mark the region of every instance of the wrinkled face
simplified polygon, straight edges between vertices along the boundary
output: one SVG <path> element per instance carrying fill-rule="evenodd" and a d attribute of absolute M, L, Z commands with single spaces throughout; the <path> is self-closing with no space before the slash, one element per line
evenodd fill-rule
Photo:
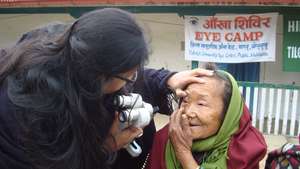
<path fill-rule="evenodd" d="M 119 90 L 123 87 L 129 82 L 132 83 L 136 80 L 137 76 L 137 68 L 134 68 L 124 73 L 121 73 L 116 76 L 111 78 L 104 84 L 103 89 L 104 94 L 108 94 L 113 93 Z"/>
<path fill-rule="evenodd" d="M 221 126 L 222 122 L 222 116 L 223 118 L 222 112 L 224 104 L 222 98 L 224 88 L 224 84 L 217 80 L 211 77 L 202 77 L 208 82 L 204 84 L 194 83 L 189 85 L 186 90 L 187 95 L 182 101 L 181 105 L 184 109 L 183 113 L 187 115 L 189 120 L 190 127 L 192 134 L 193 140 L 198 139 L 204 139 L 217 133 L 217 132 Z"/>

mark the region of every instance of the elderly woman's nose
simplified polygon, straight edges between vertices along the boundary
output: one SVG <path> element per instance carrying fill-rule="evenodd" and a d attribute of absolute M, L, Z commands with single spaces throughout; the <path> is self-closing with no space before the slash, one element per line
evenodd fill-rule
<path fill-rule="evenodd" d="M 195 106 L 191 105 L 186 105 L 184 111 L 184 112 L 188 117 L 192 118 L 196 116 L 196 110 Z"/>

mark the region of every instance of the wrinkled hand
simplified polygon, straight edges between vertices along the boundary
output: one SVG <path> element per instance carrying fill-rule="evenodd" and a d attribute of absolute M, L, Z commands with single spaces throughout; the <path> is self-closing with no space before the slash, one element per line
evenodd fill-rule
<path fill-rule="evenodd" d="M 183 112 L 183 108 L 180 108 L 180 109 L 176 111 L 171 115 L 169 127 L 169 137 L 174 149 L 176 157 L 180 163 L 183 169 L 191 169 L 200 168 L 200 167 L 197 162 L 194 158 L 191 150 L 193 138 L 192 140 L 192 133 L 189 126 L 189 122 L 187 117 Z"/>
<path fill-rule="evenodd" d="M 198 68 L 196 69 L 183 71 L 176 73 L 169 78 L 167 82 L 167 85 L 172 89 L 173 89 L 178 97 L 185 97 L 186 95 L 186 94 L 183 90 L 188 84 L 193 83 L 205 83 L 205 81 L 202 81 L 204 80 L 198 77 L 205 76 L 211 76 L 213 75 L 213 71 L 200 68 Z"/>
<path fill-rule="evenodd" d="M 181 112 L 183 112 L 183 108 L 180 108 L 180 109 L 172 113 L 172 114 L 170 118 L 169 129 L 169 137 L 172 144 L 174 148 L 176 154 L 180 154 L 189 153 L 191 152 L 192 142 L 193 141 L 192 138 L 191 131 L 189 127 L 189 123 L 188 119 L 186 115 Z"/>
<path fill-rule="evenodd" d="M 140 128 L 139 128 L 132 126 L 126 128 L 122 130 L 120 128 L 120 123 L 118 115 L 118 113 L 116 112 L 114 121 L 109 133 L 109 135 L 105 142 L 106 146 L 109 149 L 107 150 L 113 151 L 111 152 L 117 151 L 122 148 L 126 145 L 133 141 L 133 140 L 141 134 L 142 134 L 143 130 Z"/>

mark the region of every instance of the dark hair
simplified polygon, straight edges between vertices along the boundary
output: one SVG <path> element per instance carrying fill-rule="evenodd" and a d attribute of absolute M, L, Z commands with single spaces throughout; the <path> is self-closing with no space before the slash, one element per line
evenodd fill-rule
<path fill-rule="evenodd" d="M 41 46 L 35 47 L 36 44 L 40 45 L 41 44 L 45 44 L 50 43 L 60 37 L 66 31 L 69 26 L 68 24 L 60 23 L 54 22 L 56 23 L 51 23 L 43 27 L 37 28 L 25 33 L 21 35 L 20 39 L 16 43 L 16 44 L 11 47 L 6 48 L 1 50 L 0 55 L 0 84 L 11 72 L 16 71 L 22 70 L 25 66 L 37 64 L 41 61 L 45 59 L 44 56 L 40 56 L 37 54 L 27 54 L 32 51 L 32 50 L 42 48 Z"/>
<path fill-rule="evenodd" d="M 208 62 L 210 63 L 205 63 L 203 67 L 206 69 L 215 71 L 213 77 L 217 79 L 220 83 L 224 85 L 223 96 L 222 94 L 223 98 L 222 99 L 224 104 L 222 112 L 222 119 L 224 119 L 226 113 L 230 103 L 232 92 L 232 87 L 230 79 L 223 73 L 222 73 L 218 71 L 217 72 L 217 68 L 216 64 L 212 63 Z"/>
<path fill-rule="evenodd" d="M 6 56 L 14 59 L 6 61 L 11 65 L 0 71 L 1 79 L 7 81 L 9 98 L 16 107 L 16 114 L 24 129 L 24 147 L 35 168 L 42 169 L 46 168 L 57 169 L 65 168 L 80 169 L 102 169 L 109 168 L 108 161 L 110 154 L 105 148 L 104 142 L 108 135 L 114 116 L 114 112 L 110 112 L 104 104 L 105 99 L 102 90 L 102 86 L 111 76 L 128 71 L 135 67 L 143 65 L 148 56 L 148 48 L 143 32 L 131 14 L 119 9 L 108 8 L 90 12 L 82 16 L 71 25 L 55 40 L 41 40 L 41 38 L 35 38 L 28 40 L 23 40 L 14 47 Z"/>
<path fill-rule="evenodd" d="M 49 40 L 53 40 L 58 37 L 65 32 L 67 28 L 69 25 L 64 23 L 58 22 L 53 22 L 46 25 L 32 30 L 23 34 L 22 35 L 20 39 L 18 40 L 16 44 L 18 44 L 24 41 L 32 40 L 37 39 L 42 40 L 40 39 Z"/>

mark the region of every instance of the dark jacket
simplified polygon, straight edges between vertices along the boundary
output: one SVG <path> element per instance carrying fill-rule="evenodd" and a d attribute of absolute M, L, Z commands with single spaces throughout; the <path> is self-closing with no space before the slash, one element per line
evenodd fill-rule
<path fill-rule="evenodd" d="M 167 95 L 171 93 L 170 89 L 168 89 L 166 82 L 170 76 L 174 74 L 174 73 L 164 69 L 157 70 L 153 69 L 145 69 L 139 73 L 138 78 L 133 88 L 132 92 L 141 94 L 144 101 L 153 105 L 159 107 L 159 112 L 164 114 L 168 114 L 172 113 L 172 109 Z M 143 135 L 135 141 L 140 145 L 142 149 L 142 153 L 137 157 L 132 157 L 127 151 L 123 149 L 118 152 L 117 160 L 114 162 L 113 169 L 141 169 L 143 165 L 147 155 L 150 151 L 153 143 L 154 137 L 156 130 L 154 120 L 152 120 L 149 125 L 144 128 Z"/>
<path fill-rule="evenodd" d="M 7 86 L 4 82 L 0 87 L 0 169 L 31 169 L 30 163 L 29 163 L 25 152 L 23 149 L 22 144 L 20 140 L 21 135 L 20 130 L 21 128 L 15 115 L 16 112 L 15 107 L 9 100 L 7 93 Z M 168 71 L 163 69 L 157 70 L 151 69 L 147 69 L 140 72 L 138 79 L 134 86 L 133 91 L 142 95 L 144 101 L 150 103 L 154 106 L 158 106 L 160 108 L 160 112 L 167 114 L 171 112 L 171 111 L 167 95 L 171 91 L 167 88 L 166 83 L 167 79 L 173 74 Z M 137 139 L 137 143 L 142 147 L 143 151 L 141 155 L 137 158 L 133 158 L 128 154 L 126 150 L 121 150 L 118 154 L 117 160 L 114 164 L 113 168 L 116 169 L 118 168 L 123 169 L 131 169 L 140 168 L 143 163 L 148 152 L 150 151 L 156 129 L 155 127 L 153 119 L 149 126 L 144 129 L 144 133 L 141 138 Z"/>

